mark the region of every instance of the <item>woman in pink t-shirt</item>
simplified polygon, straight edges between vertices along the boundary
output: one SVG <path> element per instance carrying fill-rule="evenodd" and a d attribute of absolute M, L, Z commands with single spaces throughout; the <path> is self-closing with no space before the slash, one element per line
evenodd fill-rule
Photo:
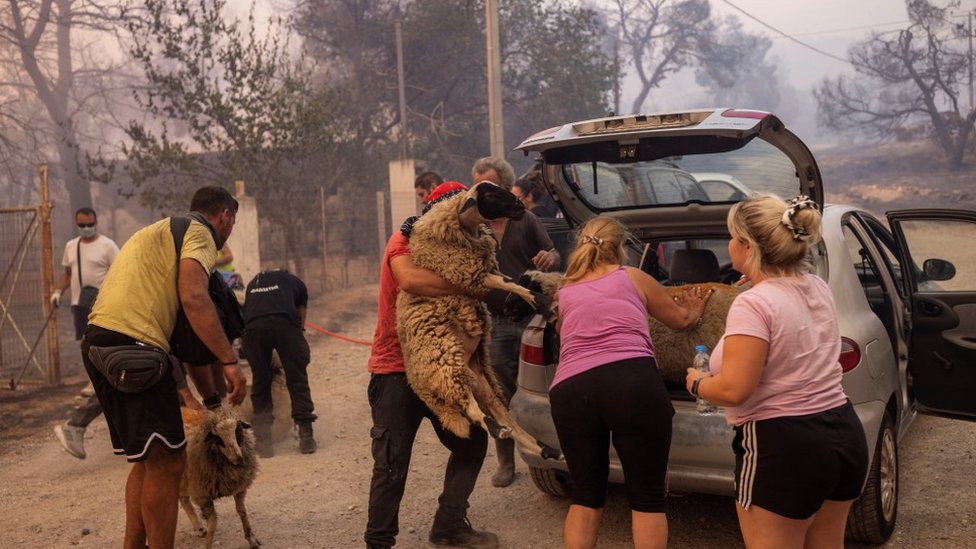
<path fill-rule="evenodd" d="M 611 217 L 595 217 L 583 227 L 570 257 L 564 285 L 558 290 L 559 309 L 560 359 L 549 393 L 553 419 L 572 482 L 572 501 L 563 530 L 566 548 L 595 548 L 609 471 L 609 446 L 611 439 L 621 461 L 632 515 L 632 529 L 636 548 L 665 548 L 668 530 L 665 514 L 666 474 L 674 410 L 656 366 L 647 320 L 649 314 L 673 329 L 683 329 L 694 325 L 701 317 L 708 295 L 703 296 L 700 288 L 688 289 L 676 303 L 654 279 L 638 269 L 622 266 L 626 236 L 623 226 Z"/>
<path fill-rule="evenodd" d="M 763 195 L 736 204 L 728 214 L 729 250 L 733 265 L 752 286 L 734 300 L 728 314 L 725 333 L 711 356 L 709 376 L 689 367 L 687 385 L 690 393 L 726 408 L 726 418 L 735 431 L 734 442 L 737 513 L 746 547 L 842 547 L 848 511 L 862 490 L 869 460 L 863 428 L 841 386 L 840 338 L 835 305 L 827 283 L 809 272 L 809 249 L 821 239 L 821 216 L 815 203 L 802 195 L 787 203 L 778 197 Z"/>

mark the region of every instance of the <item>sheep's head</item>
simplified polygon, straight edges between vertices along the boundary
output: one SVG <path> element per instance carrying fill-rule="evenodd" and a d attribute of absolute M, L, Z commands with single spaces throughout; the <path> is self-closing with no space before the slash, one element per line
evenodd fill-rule
<path fill-rule="evenodd" d="M 525 207 L 514 194 L 490 182 L 479 182 L 462 195 L 458 212 L 462 220 L 462 226 L 474 228 L 478 225 L 487 221 L 502 218 L 520 219 L 525 213 Z"/>
<path fill-rule="evenodd" d="M 254 442 L 254 435 L 250 424 L 228 415 L 220 415 L 206 436 L 205 443 L 216 449 L 232 464 L 236 465 L 242 462 L 246 452 L 253 452 Z"/>

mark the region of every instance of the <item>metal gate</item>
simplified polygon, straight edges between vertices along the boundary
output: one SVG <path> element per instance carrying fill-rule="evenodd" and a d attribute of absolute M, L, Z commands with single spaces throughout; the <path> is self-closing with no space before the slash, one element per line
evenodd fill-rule
<path fill-rule="evenodd" d="M 51 206 L 48 190 L 46 164 L 40 167 L 40 205 L 0 209 L 0 378 L 3 389 L 16 389 L 26 386 L 60 383 L 59 353 L 55 310 L 47 299 L 53 285 Z"/>

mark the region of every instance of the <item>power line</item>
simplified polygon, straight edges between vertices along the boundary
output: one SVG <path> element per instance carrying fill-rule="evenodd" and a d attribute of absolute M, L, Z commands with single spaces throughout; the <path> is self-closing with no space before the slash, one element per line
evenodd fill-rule
<path fill-rule="evenodd" d="M 803 33 L 798 33 L 791 35 L 795 37 L 812 36 L 862 30 L 869 30 L 896 25 L 903 25 L 912 22 L 908 20 L 903 20 L 901 21 L 895 21 L 862 26 L 837 29 L 833 29 L 818 31 Z"/>
<path fill-rule="evenodd" d="M 748 12 L 732 3 L 730 0 L 724 0 L 724 2 L 747 17 L 776 33 L 802 46 L 825 56 L 847 64 L 856 65 L 848 60 L 835 55 L 810 45 L 774 27 L 754 16 Z"/>

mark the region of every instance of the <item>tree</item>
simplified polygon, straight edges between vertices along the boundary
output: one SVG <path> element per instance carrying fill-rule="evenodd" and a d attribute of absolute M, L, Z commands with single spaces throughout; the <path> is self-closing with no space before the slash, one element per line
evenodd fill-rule
<path fill-rule="evenodd" d="M 333 85 L 350 87 L 369 100 L 361 139 L 370 144 L 370 150 L 389 158 L 394 154 L 399 127 L 394 22 L 402 20 L 409 144 L 412 156 L 428 160 L 428 166 L 448 177 L 466 180 L 473 160 L 488 153 L 484 4 L 480 1 L 418 0 L 406 4 L 400 13 L 391 2 L 350 2 L 339 0 L 307 0 L 298 7 L 297 29 Z M 605 115 L 613 71 L 600 46 L 604 30 L 592 11 L 553 1 L 512 0 L 500 3 L 500 21 L 506 142 L 510 147 L 535 132 L 574 117 L 592 117 Z M 519 155 L 512 155 L 513 162 L 524 162 Z M 385 174 L 378 174 L 377 181 L 385 181 Z"/>
<path fill-rule="evenodd" d="M 262 215 L 283 229 L 288 255 L 300 262 L 306 219 L 317 217 L 318 202 L 302 198 L 318 195 L 320 185 L 330 189 L 347 173 L 336 137 L 349 132 L 337 98 L 327 89 L 314 89 L 300 64 L 291 62 L 281 21 L 274 21 L 265 39 L 257 37 L 252 9 L 246 26 L 225 17 L 223 0 L 145 0 L 145 12 L 127 22 L 133 41 L 131 53 L 141 66 L 149 86 L 136 94 L 137 102 L 152 116 L 160 131 L 147 123 L 133 121 L 126 130 L 132 143 L 125 145 L 126 162 L 120 165 L 141 190 L 143 200 L 155 207 L 184 208 L 189 194 L 203 183 L 226 185 L 237 179 L 246 180 L 249 192 L 261 201 Z M 172 138 L 170 128 L 175 124 L 185 129 L 185 138 Z"/>
<path fill-rule="evenodd" d="M 628 59 L 641 85 L 630 109 L 634 113 L 640 113 L 651 90 L 658 87 L 669 75 L 694 64 L 713 41 L 712 36 L 715 31 L 715 24 L 711 18 L 709 0 L 615 0 L 607 16 L 616 28 L 623 53 Z"/>
<path fill-rule="evenodd" d="M 7 149 L 8 157 L 1 159 L 16 164 L 33 164 L 42 159 L 45 146 L 53 148 L 58 160 L 53 173 L 62 180 L 69 195 L 72 210 L 91 205 L 91 193 L 87 176 L 84 128 L 91 115 L 85 111 L 94 103 L 105 98 L 105 87 L 101 82 L 114 73 L 117 68 L 109 55 L 91 55 L 89 49 L 95 41 L 78 40 L 85 32 L 109 38 L 120 17 L 114 5 L 93 0 L 6 0 L 0 8 L 0 42 L 4 51 L 12 51 L 16 56 L 5 56 L 0 62 L 5 81 L 0 92 L 5 104 L 0 116 L 4 136 L 20 140 L 26 137 L 30 146 Z M 46 120 L 40 120 L 30 113 L 35 100 L 46 114 Z"/>
<path fill-rule="evenodd" d="M 914 124 L 924 124 L 946 156 L 947 163 L 953 169 L 961 166 L 972 138 L 976 110 L 965 112 L 959 97 L 968 68 L 968 56 L 954 47 L 965 42 L 954 40 L 965 36 L 965 31 L 954 24 L 949 17 L 950 9 L 958 6 L 958 2 L 952 2 L 942 9 L 926 0 L 908 0 L 906 4 L 910 22 L 906 29 L 884 33 L 874 33 L 870 38 L 851 47 L 847 55 L 857 75 L 850 77 L 826 78 L 814 92 L 818 105 L 818 121 L 821 126 L 845 132 L 859 133 L 879 140 L 892 139 L 898 130 Z"/>
<path fill-rule="evenodd" d="M 777 67 L 767 56 L 772 44 L 771 40 L 764 35 L 748 33 L 742 29 L 741 22 L 737 17 L 728 16 L 718 23 L 715 34 L 715 42 L 705 42 L 701 63 L 696 71 L 696 82 L 709 92 L 714 105 L 746 107 L 776 112 L 780 102 L 780 86 Z"/>

